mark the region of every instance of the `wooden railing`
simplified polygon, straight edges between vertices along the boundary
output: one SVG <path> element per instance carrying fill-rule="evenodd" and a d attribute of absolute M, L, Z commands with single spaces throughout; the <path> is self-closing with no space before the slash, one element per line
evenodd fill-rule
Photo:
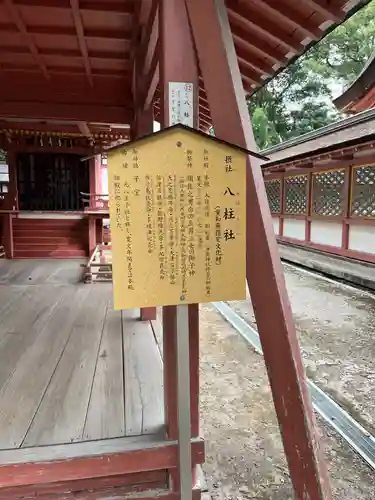
<path fill-rule="evenodd" d="M 82 193 L 81 191 L 80 195 L 81 195 L 84 208 L 85 211 L 108 211 L 109 207 L 109 198 L 108 194 L 98 194 Z"/>

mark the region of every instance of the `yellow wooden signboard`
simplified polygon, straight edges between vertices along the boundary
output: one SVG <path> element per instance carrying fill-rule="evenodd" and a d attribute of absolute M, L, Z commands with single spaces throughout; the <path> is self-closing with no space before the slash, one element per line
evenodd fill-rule
<path fill-rule="evenodd" d="M 245 190 L 246 152 L 185 127 L 177 125 L 147 137 L 110 150 L 108 154 L 108 166 L 110 193 L 110 220 L 112 240 L 112 259 L 115 309 L 120 309 L 241 299 L 246 298 L 245 277 L 245 247 L 246 233 Z"/>

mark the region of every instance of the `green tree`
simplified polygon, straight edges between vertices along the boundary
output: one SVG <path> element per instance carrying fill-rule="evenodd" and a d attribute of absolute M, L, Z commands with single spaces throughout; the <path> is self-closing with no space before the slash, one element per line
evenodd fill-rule
<path fill-rule="evenodd" d="M 0 149 L 0 162 L 6 162 L 6 152 Z"/>
<path fill-rule="evenodd" d="M 351 83 L 362 70 L 375 48 L 375 0 L 373 0 L 368 6 L 361 10 L 350 19 L 334 30 L 319 43 L 262 88 L 257 91 L 248 101 L 249 111 L 252 117 L 255 136 L 260 149 L 262 149 L 321 127 L 336 120 L 341 116 L 332 105 L 332 89 L 333 85 L 345 86 Z"/>

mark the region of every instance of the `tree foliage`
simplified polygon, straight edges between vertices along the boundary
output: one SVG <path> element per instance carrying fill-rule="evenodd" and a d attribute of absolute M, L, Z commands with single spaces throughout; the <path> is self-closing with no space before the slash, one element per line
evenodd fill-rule
<path fill-rule="evenodd" d="M 329 34 L 319 43 L 253 95 L 248 101 L 248 105 L 252 120 L 255 135 L 259 148 L 263 149 L 293 137 L 298 136 L 321 127 L 338 119 L 340 115 L 332 104 L 332 95 L 335 89 L 343 89 L 355 79 L 362 70 L 375 48 L 375 0 L 372 0 L 368 6 L 362 9 L 348 20 Z"/>

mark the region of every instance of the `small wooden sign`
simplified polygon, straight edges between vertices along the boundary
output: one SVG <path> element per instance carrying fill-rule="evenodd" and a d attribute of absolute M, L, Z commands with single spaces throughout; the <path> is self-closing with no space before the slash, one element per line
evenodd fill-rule
<path fill-rule="evenodd" d="M 249 152 L 182 125 L 176 125 L 159 132 L 108 151 L 108 165 L 110 196 L 110 217 L 113 258 L 114 308 L 120 309 L 241 299 L 246 297 L 245 277 L 246 207 L 246 157 Z"/>

